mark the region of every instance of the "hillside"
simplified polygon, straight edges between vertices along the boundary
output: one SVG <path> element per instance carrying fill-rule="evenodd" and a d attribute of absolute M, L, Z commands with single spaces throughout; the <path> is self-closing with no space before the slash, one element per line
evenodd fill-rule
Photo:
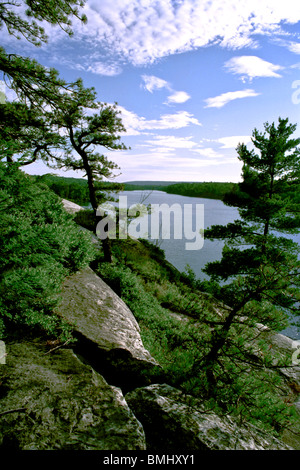
<path fill-rule="evenodd" d="M 89 212 L 58 198 L 44 185 L 38 185 L 15 167 L 2 168 L 3 204 L 7 209 L 1 226 L 3 243 L 1 296 L 2 316 L 2 350 L 6 346 L 5 367 L 1 367 L 0 388 L 0 450 L 19 449 L 54 449 L 75 450 L 88 449 L 149 450 L 158 452 L 178 449 L 179 442 L 184 443 L 185 450 L 232 449 L 279 449 L 298 448 L 299 418 L 298 413 L 300 384 L 299 366 L 290 363 L 295 347 L 293 341 L 250 321 L 244 315 L 233 325 L 227 348 L 218 357 L 212 387 L 202 361 L 208 354 L 218 326 L 224 323 L 231 309 L 211 296 L 206 284 L 196 280 L 192 272 L 180 273 L 165 259 L 163 250 L 148 242 L 129 239 L 111 240 L 112 263 L 105 262 L 101 242 L 89 229 Z"/>

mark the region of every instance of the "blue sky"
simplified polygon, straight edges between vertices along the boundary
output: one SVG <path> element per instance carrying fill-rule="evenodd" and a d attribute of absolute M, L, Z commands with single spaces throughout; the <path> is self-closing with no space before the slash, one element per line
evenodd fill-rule
<path fill-rule="evenodd" d="M 265 122 L 277 121 L 279 116 L 299 125 L 295 135 L 300 136 L 300 2 L 293 0 L 212 0 L 87 0 L 84 10 L 88 18 L 86 26 L 73 21 L 74 37 L 69 39 L 59 28 L 45 25 L 49 38 L 48 43 L 39 48 L 9 36 L 5 30 L 1 31 L 2 43 L 6 50 L 35 58 L 45 66 L 56 68 L 64 80 L 73 80 L 82 76 L 85 86 L 95 86 L 99 101 L 110 103 L 117 102 L 127 131 L 122 140 L 132 150 L 104 153 L 121 167 L 117 181 L 147 180 L 161 181 L 240 181 L 241 166 L 235 148 L 239 141 L 251 145 L 251 135 L 254 128 L 262 130 Z M 37 162 L 25 170 L 32 174 L 41 174 L 54 171 Z M 82 176 L 68 171 L 65 176 Z"/>

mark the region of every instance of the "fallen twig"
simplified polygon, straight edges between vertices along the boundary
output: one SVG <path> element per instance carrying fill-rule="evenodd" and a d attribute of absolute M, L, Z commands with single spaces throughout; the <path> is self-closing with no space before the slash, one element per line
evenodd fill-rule
<path fill-rule="evenodd" d="M 25 412 L 26 410 L 26 408 L 18 408 L 16 409 L 9 410 L 2 412 L 0 412 L 0 416 L 1 416 L 12 413 L 17 412 Z"/>
<path fill-rule="evenodd" d="M 70 339 L 68 340 L 64 343 L 53 348 L 45 353 L 43 354 L 46 355 L 58 349 L 63 347 L 68 344 L 71 340 Z"/>

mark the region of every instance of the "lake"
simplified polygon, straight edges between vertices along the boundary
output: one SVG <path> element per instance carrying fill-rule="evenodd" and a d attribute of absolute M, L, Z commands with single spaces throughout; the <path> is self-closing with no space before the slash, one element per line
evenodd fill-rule
<path fill-rule="evenodd" d="M 171 194 L 160 191 L 123 191 L 119 196 L 126 196 L 127 208 L 136 204 L 142 204 L 146 206 L 150 203 L 153 208 L 157 204 L 161 205 L 165 204 L 169 207 L 179 205 L 182 209 L 181 215 L 182 217 L 182 232 L 184 235 L 184 223 L 190 226 L 196 233 L 197 218 L 196 209 L 198 206 L 198 214 L 203 207 L 203 220 L 199 214 L 199 221 L 203 226 L 204 230 L 212 225 L 220 224 L 225 225 L 239 218 L 239 214 L 237 209 L 232 207 L 226 206 L 222 201 L 218 200 L 202 198 L 196 198 Z M 198 279 L 206 279 L 207 277 L 202 270 L 207 263 L 213 261 L 221 259 L 224 242 L 217 240 L 211 241 L 206 239 L 202 240 L 200 249 L 186 249 L 187 240 L 184 236 L 178 239 L 174 238 L 175 230 L 172 217 L 170 217 L 171 222 L 170 227 L 170 235 L 169 239 L 151 239 L 151 215 L 149 212 L 143 217 L 136 220 L 136 226 L 132 226 L 134 231 L 144 233 L 148 227 L 149 234 L 148 239 L 159 246 L 163 249 L 167 260 L 180 271 L 185 271 L 186 266 L 189 265 Z M 300 339 L 300 330 L 294 327 L 290 327 L 282 333 L 294 339 Z M 300 243 L 300 235 L 292 236 L 293 240 Z M 180 217 L 177 221 L 180 225 Z"/>
<path fill-rule="evenodd" d="M 186 211 L 182 211 L 182 225 L 184 222 L 183 217 L 187 218 L 186 224 L 193 224 L 195 230 L 196 214 L 195 216 L 196 205 L 203 205 L 204 211 L 204 229 L 214 224 L 220 224 L 225 225 L 239 217 L 237 209 L 230 207 L 224 205 L 222 201 L 218 200 L 190 197 L 171 194 L 156 190 L 154 191 L 125 191 L 119 194 L 127 197 L 127 204 L 129 208 L 132 205 L 142 203 L 145 205 L 166 204 L 170 207 L 174 205 L 179 204 Z M 167 260 L 175 266 L 179 271 L 184 271 L 188 264 L 196 274 L 197 278 L 202 279 L 206 278 L 202 270 L 207 262 L 220 259 L 222 255 L 222 250 L 224 243 L 221 241 L 209 241 L 204 239 L 203 246 L 199 249 L 187 250 L 185 245 L 187 241 L 184 236 L 180 239 L 174 239 L 174 230 L 173 219 L 171 216 L 171 233 L 170 239 L 151 239 L 151 215 L 146 215 L 145 220 L 148 216 L 149 224 L 149 240 L 155 243 L 163 249 Z M 192 208 L 192 212 L 186 210 Z M 187 205 L 192 206 L 187 208 Z"/>

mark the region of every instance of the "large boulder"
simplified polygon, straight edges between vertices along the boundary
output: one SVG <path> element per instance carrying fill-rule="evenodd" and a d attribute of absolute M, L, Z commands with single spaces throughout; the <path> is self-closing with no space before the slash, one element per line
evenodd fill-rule
<path fill-rule="evenodd" d="M 71 214 L 75 214 L 80 211 L 83 210 L 83 207 L 75 203 L 65 199 L 62 199 L 62 203 L 66 211 Z"/>
<path fill-rule="evenodd" d="M 201 402 L 166 384 L 154 384 L 149 386 L 137 389 L 126 394 L 125 398 L 137 418 L 143 424 L 147 442 L 147 449 L 156 452 L 162 451 L 167 452 L 191 452 L 207 450 L 287 450 L 292 448 L 258 430 L 249 424 L 245 425 L 236 422 L 228 416 L 218 416 L 214 412 L 205 410 Z"/>
<path fill-rule="evenodd" d="M 89 268 L 85 268 L 65 280 L 62 293 L 62 300 L 57 312 L 68 322 L 74 325 L 74 333 L 78 340 L 76 351 L 87 359 L 96 370 L 103 374 L 110 383 L 120 386 L 123 390 L 127 391 L 138 386 L 149 384 L 153 379 L 157 380 L 162 373 L 162 369 L 144 347 L 141 339 L 139 326 L 132 312 L 110 287 Z"/>
<path fill-rule="evenodd" d="M 60 349 L 50 352 L 45 341 L 40 338 L 14 342 L 6 345 L 6 365 L 0 368 L 0 449 L 5 451 L 17 449 L 24 450 L 145 450 L 145 439 L 143 429 L 128 407 L 120 389 L 108 385 L 104 378 L 79 360 L 71 349 Z"/>
<path fill-rule="evenodd" d="M 263 331 L 264 340 L 269 344 L 269 351 L 274 354 L 275 359 L 280 358 L 284 359 L 287 363 L 288 367 L 284 367 L 280 369 L 281 374 L 285 376 L 286 380 L 291 383 L 294 383 L 298 389 L 298 393 L 300 393 L 300 353 L 299 355 L 300 347 L 300 342 L 292 339 L 286 336 L 279 333 L 275 333 L 267 329 Z"/>

